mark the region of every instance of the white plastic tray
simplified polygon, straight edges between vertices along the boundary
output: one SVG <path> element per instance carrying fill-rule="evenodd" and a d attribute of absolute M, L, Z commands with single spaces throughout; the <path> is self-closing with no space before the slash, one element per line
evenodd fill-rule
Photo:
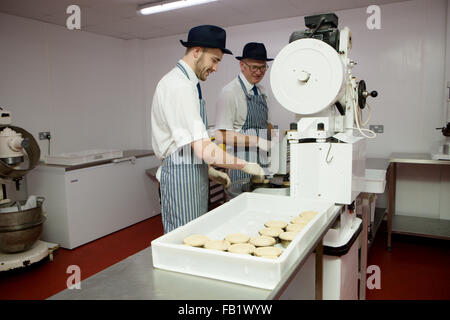
<path fill-rule="evenodd" d="M 335 207 L 333 203 L 308 199 L 296 199 L 284 196 L 250 193 L 244 193 L 200 217 L 152 241 L 153 266 L 157 268 L 221 280 L 267 289 L 273 289 L 306 248 L 319 229 L 327 222 Z M 252 237 L 258 235 L 258 231 L 264 227 L 264 222 L 271 220 L 282 220 L 288 222 L 304 210 L 314 210 L 320 213 L 304 228 L 284 251 L 278 259 L 270 259 L 247 255 L 243 255 L 200 248 L 190 247 L 183 244 L 183 238 L 193 234 L 203 234 L 212 239 L 222 239 L 226 236 L 233 233 L 245 233 Z"/>
<path fill-rule="evenodd" d="M 119 150 L 108 150 L 99 149 L 95 150 L 89 150 L 71 153 L 62 153 L 64 154 L 46 156 L 45 161 L 46 164 L 67 165 L 76 165 L 98 161 L 119 158 L 123 156 L 123 152 Z"/>
<path fill-rule="evenodd" d="M 365 186 L 363 192 L 370 193 L 384 193 L 384 191 L 386 183 L 386 170 L 385 170 L 366 169 L 365 174 Z"/>

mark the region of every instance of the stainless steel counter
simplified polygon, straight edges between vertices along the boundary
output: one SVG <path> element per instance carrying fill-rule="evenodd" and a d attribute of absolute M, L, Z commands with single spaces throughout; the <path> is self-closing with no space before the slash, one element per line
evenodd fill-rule
<path fill-rule="evenodd" d="M 323 226 L 306 248 L 303 254 L 297 259 L 292 267 L 274 290 L 268 290 L 217 280 L 157 269 L 153 268 L 151 247 L 147 248 L 108 268 L 86 279 L 81 282 L 81 289 L 67 289 L 49 298 L 50 300 L 69 299 L 145 299 L 178 300 L 249 300 L 278 299 L 290 284 L 310 255 L 316 248 L 320 249 L 323 237 L 336 220 L 341 210 L 342 206 L 336 206 L 327 224 Z M 322 280 L 320 276 L 320 286 Z"/>
<path fill-rule="evenodd" d="M 434 160 L 432 159 L 430 154 L 426 153 L 393 153 L 390 155 L 389 162 L 392 163 L 402 163 L 415 164 L 413 163 L 420 164 L 439 164 L 450 165 L 450 161 L 448 160 Z"/>
<path fill-rule="evenodd" d="M 392 153 L 389 158 L 388 179 L 389 198 L 388 207 L 388 238 L 387 242 L 388 250 L 391 250 L 392 242 L 392 233 L 404 234 L 418 236 L 450 240 L 450 223 L 447 219 L 415 217 L 408 214 L 396 212 L 395 206 L 396 196 L 397 174 L 399 164 L 403 166 L 412 165 L 450 165 L 450 160 L 433 160 L 430 154 L 424 153 Z"/>

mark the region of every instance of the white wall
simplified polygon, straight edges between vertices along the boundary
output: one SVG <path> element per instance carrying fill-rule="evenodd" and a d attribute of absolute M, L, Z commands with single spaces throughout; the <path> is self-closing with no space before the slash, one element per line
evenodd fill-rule
<path fill-rule="evenodd" d="M 146 136 L 144 82 L 142 66 L 143 54 L 140 41 L 126 41 L 79 31 L 70 31 L 62 27 L 8 15 L 0 14 L 0 106 L 6 106 L 12 113 L 13 125 L 25 128 L 37 138 L 39 131 L 50 131 L 52 136 L 52 154 L 100 148 L 112 148 L 125 149 L 145 147 L 149 138 Z M 43 154 L 47 153 L 47 141 L 38 141 Z"/>
<path fill-rule="evenodd" d="M 377 90 L 379 94 L 378 98 L 368 100 L 373 109 L 373 115 L 370 124 L 384 124 L 385 133 L 381 134 L 374 140 L 368 142 L 367 157 L 388 157 L 391 152 L 429 152 L 441 142 L 443 136 L 435 128 L 442 125 L 442 118 L 445 107 L 443 101 L 445 94 L 444 68 L 446 41 L 446 30 L 447 0 L 416 0 L 379 6 L 381 10 L 381 30 L 369 30 L 366 25 L 367 17 L 366 8 L 338 11 L 339 23 L 340 27 L 348 26 L 352 30 L 353 48 L 350 57 L 359 64 L 353 69 L 354 76 L 365 80 L 370 90 Z M 227 28 L 227 45 L 236 56 L 242 55 L 242 46 L 249 41 L 265 42 L 270 57 L 274 57 L 288 42 L 289 36 L 293 31 L 305 29 L 303 17 L 292 18 L 231 27 Z M 144 42 L 148 91 L 152 92 L 160 78 L 173 67 L 176 61 L 183 55 L 184 51 L 178 40 L 187 38 L 187 34 L 149 40 Z M 239 73 L 238 61 L 233 57 L 225 55 L 217 73 L 210 75 L 202 87 L 207 104 L 208 116 L 211 125 L 215 122 L 215 104 L 217 95 L 222 87 Z M 284 129 L 294 120 L 294 115 L 283 108 L 275 101 L 270 89 L 269 72 L 262 83 L 270 93 L 269 100 L 272 122 Z"/>
<path fill-rule="evenodd" d="M 128 41 L 77 31 L 69 31 L 62 27 L 0 13 L 0 105 L 6 106 L 12 111 L 14 125 L 28 129 L 36 138 L 39 131 L 52 131 L 52 154 L 96 148 L 151 148 L 149 113 L 153 93 L 159 79 L 172 68 L 185 51 L 178 39 L 187 39 L 187 34 L 142 41 L 138 40 Z M 381 6 L 381 30 L 368 30 L 366 26 L 366 8 L 338 11 L 340 27 L 350 26 L 353 36 L 353 49 L 350 57 L 359 63 L 353 70 L 355 76 L 366 80 L 369 89 L 379 91 L 379 98 L 369 100 L 373 110 L 371 124 L 385 124 L 385 133 L 368 143 L 367 157 L 388 157 L 391 152 L 430 152 L 443 138 L 435 128 L 443 125 L 442 119 L 445 113 L 445 66 L 445 49 L 450 45 L 446 41 L 447 18 L 450 14 L 447 5 L 448 0 L 415 0 Z M 226 28 L 228 36 L 227 46 L 237 55 L 241 55 L 243 45 L 250 41 L 265 42 L 270 57 L 274 57 L 287 43 L 291 32 L 305 29 L 303 16 Z M 234 57 L 226 55 L 219 66 L 219 71 L 211 75 L 202 87 L 207 104 L 209 122 L 214 125 L 216 97 L 221 88 L 239 73 L 239 65 Z M 271 92 L 268 73 L 262 83 L 268 91 L 272 122 L 285 129 L 295 117 L 276 102 Z M 41 141 L 40 145 L 44 154 L 47 149 L 47 141 Z"/>

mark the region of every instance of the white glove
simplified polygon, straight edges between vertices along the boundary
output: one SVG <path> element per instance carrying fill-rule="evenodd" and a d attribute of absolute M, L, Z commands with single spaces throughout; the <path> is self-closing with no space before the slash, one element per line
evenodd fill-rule
<path fill-rule="evenodd" d="M 271 141 L 262 138 L 258 138 L 257 146 L 261 149 L 265 151 L 269 151 L 271 148 Z"/>
<path fill-rule="evenodd" d="M 251 162 L 247 162 L 244 168 L 243 168 L 240 170 L 248 174 L 258 176 L 264 176 L 265 174 L 265 173 L 263 169 L 259 164 Z"/>
<path fill-rule="evenodd" d="M 225 173 L 217 170 L 210 166 L 209 165 L 208 172 L 208 178 L 220 184 L 224 185 L 225 188 L 229 188 L 231 183 L 229 176 Z"/>

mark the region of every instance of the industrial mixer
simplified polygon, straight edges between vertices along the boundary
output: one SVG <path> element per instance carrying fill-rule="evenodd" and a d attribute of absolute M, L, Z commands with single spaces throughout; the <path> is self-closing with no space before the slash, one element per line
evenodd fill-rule
<path fill-rule="evenodd" d="M 23 129 L 11 125 L 11 115 L 9 111 L 0 108 L 0 178 L 2 185 L 2 190 L 0 204 L 0 271 L 4 271 L 27 266 L 32 263 L 39 261 L 48 256 L 52 257 L 51 253 L 55 245 L 44 242 L 38 240 L 40 236 L 45 218 L 43 209 L 44 197 L 32 195 L 26 200 L 8 198 L 7 187 L 12 184 L 17 194 L 20 190 L 21 183 L 24 176 L 35 167 L 40 158 L 40 150 L 36 141 L 30 133 Z M 12 194 L 11 198 L 16 197 Z"/>

